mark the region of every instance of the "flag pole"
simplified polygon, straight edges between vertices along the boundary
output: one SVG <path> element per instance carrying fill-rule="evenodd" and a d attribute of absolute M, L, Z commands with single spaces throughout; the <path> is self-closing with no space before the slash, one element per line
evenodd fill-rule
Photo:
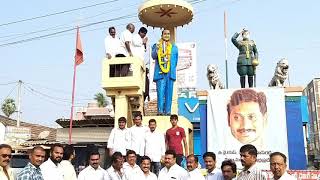
<path fill-rule="evenodd" d="M 227 52 L 227 18 L 226 11 L 224 11 L 224 40 L 225 44 L 224 42 L 225 46 L 225 67 L 226 73 L 225 71 L 226 75 L 226 89 L 228 89 L 228 67 Z"/>
<path fill-rule="evenodd" d="M 75 58 L 74 67 L 73 83 L 72 90 L 72 100 L 71 109 L 70 118 L 69 135 L 69 144 L 73 143 L 72 142 L 72 125 L 73 121 L 74 107 L 75 91 L 76 73 L 76 69 L 77 65 L 81 64 L 83 61 L 83 53 L 80 36 L 79 27 L 77 27 L 76 44 Z"/>
<path fill-rule="evenodd" d="M 74 107 L 74 103 L 75 89 L 76 73 L 76 62 L 75 60 L 74 67 L 73 83 L 72 90 L 72 100 L 71 109 L 70 118 L 69 133 L 69 144 L 71 144 L 72 136 L 72 131 L 73 119 Z"/>

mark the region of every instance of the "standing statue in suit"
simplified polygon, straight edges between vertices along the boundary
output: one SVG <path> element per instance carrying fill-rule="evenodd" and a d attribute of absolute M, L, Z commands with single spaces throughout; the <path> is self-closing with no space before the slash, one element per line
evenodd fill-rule
<path fill-rule="evenodd" d="M 162 36 L 158 43 L 154 44 L 152 48 L 152 57 L 155 61 L 154 74 L 153 81 L 156 83 L 157 95 L 158 115 L 171 115 L 171 110 L 173 90 L 174 81 L 176 80 L 176 70 L 178 58 L 178 49 L 176 45 L 170 42 L 170 31 L 166 29 L 162 31 Z"/>
<path fill-rule="evenodd" d="M 248 81 L 249 87 L 253 87 L 253 80 L 255 77 L 255 73 L 256 67 L 259 63 L 258 58 L 258 52 L 254 41 L 249 39 L 249 31 L 245 29 L 244 28 L 241 32 L 237 33 L 234 34 L 232 38 L 232 42 L 239 50 L 239 54 L 237 62 L 237 71 L 240 77 L 240 80 L 241 88 L 245 88 L 246 75 L 247 77 L 248 75 Z M 237 39 L 241 33 L 242 36 L 242 40 L 237 40 Z"/>

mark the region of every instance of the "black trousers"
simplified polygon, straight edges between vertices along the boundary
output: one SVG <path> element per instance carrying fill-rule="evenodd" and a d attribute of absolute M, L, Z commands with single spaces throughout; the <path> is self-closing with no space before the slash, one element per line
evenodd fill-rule
<path fill-rule="evenodd" d="M 141 161 L 142 155 L 141 157 L 138 153 L 137 155 L 137 158 L 136 163 L 139 167 L 141 163 Z"/>
<path fill-rule="evenodd" d="M 183 162 L 183 155 L 181 154 L 177 154 L 176 157 L 176 162 L 180 167 L 181 165 L 182 160 Z"/>

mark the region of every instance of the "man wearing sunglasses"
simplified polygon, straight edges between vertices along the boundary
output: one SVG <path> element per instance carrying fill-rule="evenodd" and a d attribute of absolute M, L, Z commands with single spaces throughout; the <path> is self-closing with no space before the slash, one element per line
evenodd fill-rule
<path fill-rule="evenodd" d="M 11 153 L 12 151 L 12 149 L 10 145 L 4 144 L 0 144 L 0 179 L 3 180 L 14 180 L 13 172 L 12 171 L 9 166 L 10 161 L 12 157 Z"/>

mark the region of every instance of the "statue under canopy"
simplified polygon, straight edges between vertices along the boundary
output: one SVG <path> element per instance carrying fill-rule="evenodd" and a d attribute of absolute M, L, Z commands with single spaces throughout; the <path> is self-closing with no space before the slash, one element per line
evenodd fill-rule
<path fill-rule="evenodd" d="M 174 81 L 176 80 L 176 68 L 178 60 L 178 49 L 176 45 L 170 42 L 170 31 L 166 29 L 162 31 L 162 36 L 158 43 L 154 44 L 152 48 L 152 57 L 155 61 L 154 74 L 153 80 L 156 84 L 157 95 L 158 115 L 171 115 L 171 110 L 173 90 Z"/>

